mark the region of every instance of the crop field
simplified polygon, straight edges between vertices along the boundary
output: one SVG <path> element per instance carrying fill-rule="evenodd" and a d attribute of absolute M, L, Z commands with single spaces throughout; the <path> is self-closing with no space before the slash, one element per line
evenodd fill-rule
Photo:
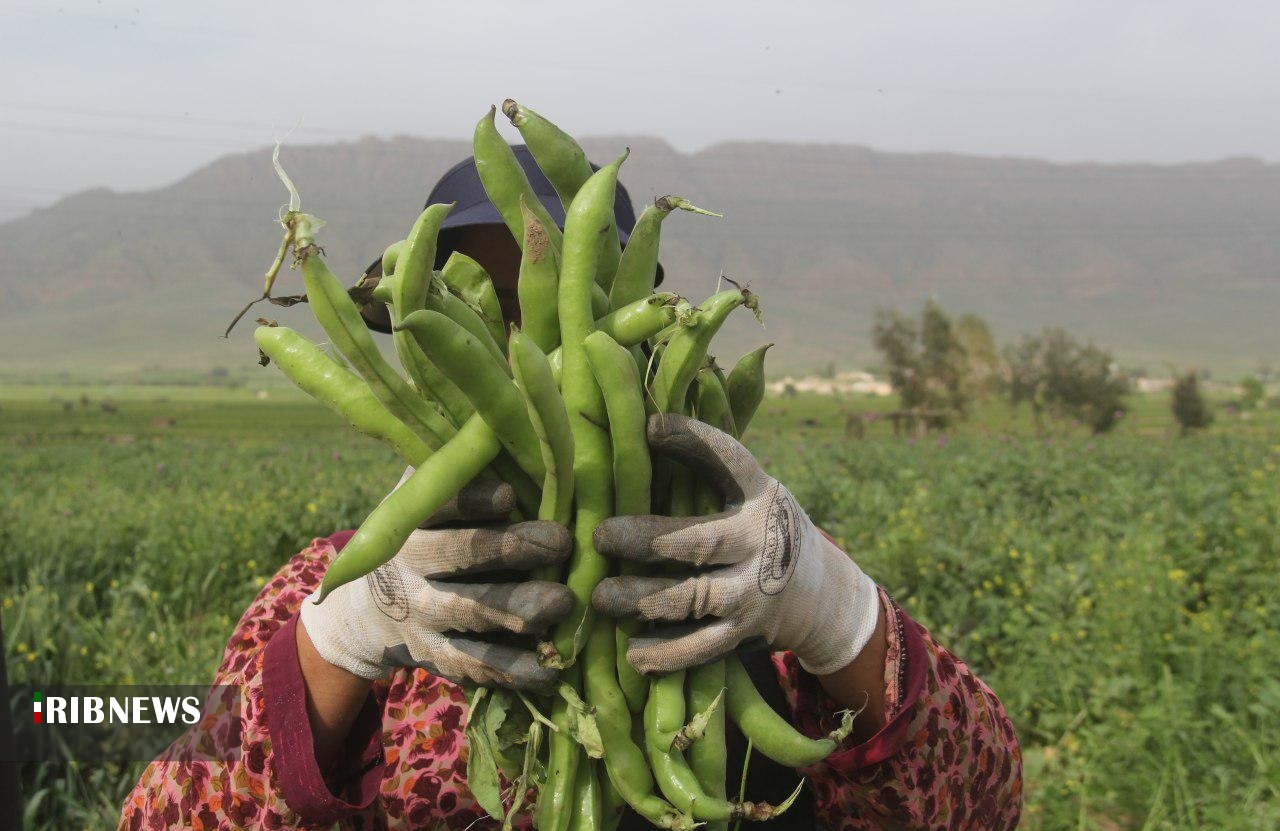
<path fill-rule="evenodd" d="M 1025 829 L 1280 828 L 1280 608 L 1276 578 L 1280 539 L 1280 413 L 1262 410 L 1249 419 L 1221 414 L 1209 432 L 1184 439 L 1175 435 L 1164 398 L 1141 398 L 1115 434 L 1096 439 L 1068 426 L 1048 437 L 1033 434 L 1025 417 L 992 403 L 947 437 L 897 438 L 882 420 L 871 422 L 862 440 L 846 434 L 847 415 L 890 403 L 803 398 L 768 399 L 748 443 L 812 514 L 916 618 L 971 665 L 1000 695 L 1017 725 L 1026 761 Z M 154 387 L 118 389 L 0 387 L 0 534 L 0 606 L 11 681 L 46 683 L 206 682 L 237 617 L 268 576 L 313 537 L 355 526 L 400 475 L 396 458 L 291 391 Z M 28 766 L 24 773 L 30 826 L 43 829 L 111 828 L 138 769 L 78 766 Z"/>

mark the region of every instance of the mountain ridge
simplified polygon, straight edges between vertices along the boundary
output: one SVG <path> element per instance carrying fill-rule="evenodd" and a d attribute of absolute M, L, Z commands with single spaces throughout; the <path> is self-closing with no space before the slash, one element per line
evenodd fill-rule
<path fill-rule="evenodd" d="M 1280 166 L 1245 157 L 1179 165 L 1058 162 L 949 153 L 896 154 L 852 144 L 725 141 L 685 154 L 653 135 L 584 138 L 591 158 L 612 158 L 625 145 L 633 149 L 621 175 L 637 208 L 661 194 L 676 193 L 725 216 L 724 220 L 681 215 L 664 224 L 664 262 L 670 287 L 696 299 L 711 292 L 721 271 L 750 283 L 763 299 L 766 331 L 743 319 L 732 322 L 722 362 L 765 338 L 780 343 L 770 354 L 773 370 L 864 365 L 874 360 L 868 336 L 875 308 L 913 306 L 933 295 L 952 311 L 982 313 L 1002 338 L 1058 323 L 1113 349 L 1125 364 L 1156 366 L 1169 362 L 1239 373 L 1280 352 L 1280 336 L 1271 320 L 1280 303 Z M 115 373 L 147 366 L 198 369 L 242 364 L 249 354 L 247 325 L 228 344 L 216 337 L 240 305 L 260 291 L 261 275 L 280 240 L 275 210 L 287 200 L 264 148 L 222 157 L 159 189 L 120 192 L 94 187 L 0 226 L 0 342 L 7 373 L 47 372 L 68 367 Z M 328 221 L 321 237 L 334 270 L 349 280 L 408 228 L 436 177 L 470 150 L 466 142 L 400 136 L 284 147 L 282 160 L 303 195 L 303 207 Z M 305 308 L 271 310 L 287 326 L 307 319 Z M 285 274 L 277 292 L 301 290 L 296 274 Z"/>

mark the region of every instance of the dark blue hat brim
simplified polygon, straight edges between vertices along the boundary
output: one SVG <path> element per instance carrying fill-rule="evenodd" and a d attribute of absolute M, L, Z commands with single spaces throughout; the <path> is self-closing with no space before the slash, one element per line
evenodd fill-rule
<path fill-rule="evenodd" d="M 502 217 L 492 202 L 482 202 L 451 214 L 441 224 L 441 230 L 451 230 L 484 225 L 506 225 Z M 563 230 L 565 219 L 565 212 L 558 198 L 547 198 L 540 196 L 539 200 L 560 229 Z M 624 245 L 630 237 L 627 231 L 619 227 L 619 242 Z"/>

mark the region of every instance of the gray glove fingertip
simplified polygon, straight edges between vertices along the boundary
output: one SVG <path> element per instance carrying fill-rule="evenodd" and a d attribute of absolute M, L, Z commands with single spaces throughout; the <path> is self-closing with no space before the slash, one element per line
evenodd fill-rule
<path fill-rule="evenodd" d="M 573 594 L 566 586 L 548 581 L 530 581 L 518 583 L 452 583 L 427 580 L 424 591 L 415 600 L 417 614 L 439 628 L 468 632 L 488 632 L 503 630 L 518 634 L 543 631 L 569 614 L 573 605 Z"/>
<path fill-rule="evenodd" d="M 728 620 L 717 620 L 706 625 L 684 625 L 664 628 L 648 634 L 632 636 L 627 653 L 627 661 L 641 674 L 647 676 L 661 675 L 713 661 L 733 651 L 743 637 Z"/>
<path fill-rule="evenodd" d="M 643 599 L 678 584 L 680 580 L 676 578 L 626 576 L 605 578 L 594 589 L 591 598 L 591 605 L 598 613 L 611 617 L 638 617 L 645 620 L 651 619 L 642 614 L 639 607 Z"/>
<path fill-rule="evenodd" d="M 456 498 L 459 513 L 463 519 L 500 519 L 509 516 L 515 507 L 514 489 L 508 483 L 485 477 L 480 477 L 467 484 L 460 492 Z"/>
<path fill-rule="evenodd" d="M 699 517 L 672 517 L 652 515 L 639 515 L 608 518 L 599 523 L 593 533 L 593 542 L 598 552 L 606 557 L 645 562 L 658 558 L 654 543 L 655 539 L 673 534 L 700 523 L 706 518 Z"/>
<path fill-rule="evenodd" d="M 421 527 L 426 528 L 447 523 L 466 522 L 487 522 L 500 521 L 510 516 L 515 506 L 514 492 L 509 484 L 485 477 L 478 477 L 463 487 L 461 491 L 436 511 Z"/>
<path fill-rule="evenodd" d="M 481 684 L 492 684 L 510 689 L 546 693 L 554 691 L 559 680 L 559 673 L 554 669 L 542 666 L 533 652 L 477 639 L 456 636 L 447 638 L 453 660 L 466 679 Z"/>
<path fill-rule="evenodd" d="M 710 425 L 683 415 L 666 413 L 649 416 L 646 433 L 650 449 L 655 453 L 691 467 L 718 490 L 729 503 L 740 503 L 758 488 L 765 477 L 762 470 L 750 452 L 730 435 Z"/>
<path fill-rule="evenodd" d="M 568 528 L 556 522 L 544 520 L 533 520 L 512 525 L 509 531 L 518 537 L 525 549 L 531 565 L 543 565 L 558 564 L 567 560 L 572 554 L 573 540 Z"/>

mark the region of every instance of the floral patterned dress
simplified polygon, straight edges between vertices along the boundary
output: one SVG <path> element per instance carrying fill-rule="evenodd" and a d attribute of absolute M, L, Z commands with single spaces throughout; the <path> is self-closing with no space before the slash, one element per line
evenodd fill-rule
<path fill-rule="evenodd" d="M 184 736 L 147 768 L 124 804 L 119 829 L 382 829 L 496 829 L 471 795 L 466 782 L 465 699 L 459 686 L 419 669 L 398 671 L 375 686 L 332 770 L 320 771 L 314 756 L 295 638 L 300 603 L 317 587 L 329 562 L 351 537 L 348 531 L 315 540 L 281 569 L 246 610 L 229 641 L 214 683 L 229 686 L 199 726 L 199 741 Z M 1021 803 L 1021 755 L 1012 726 L 994 692 L 882 593 L 888 620 L 885 727 L 861 744 L 850 743 L 820 763 L 798 772 L 809 780 L 816 826 L 833 829 L 1009 829 L 1017 825 Z M 775 653 L 771 658 L 796 727 L 812 736 L 828 730 L 838 708 L 789 653 Z"/>

